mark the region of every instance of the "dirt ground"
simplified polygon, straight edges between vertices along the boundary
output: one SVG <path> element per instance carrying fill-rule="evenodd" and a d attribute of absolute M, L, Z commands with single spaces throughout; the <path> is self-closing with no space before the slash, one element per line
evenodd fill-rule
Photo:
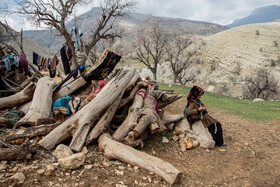
<path fill-rule="evenodd" d="M 140 150 L 169 162 L 182 172 L 183 174 L 181 183 L 173 186 L 276 186 L 280 186 L 280 122 L 260 123 L 254 123 L 226 113 L 225 112 L 214 108 L 208 107 L 209 113 L 220 121 L 223 126 L 224 137 L 225 143 L 229 146 L 209 150 L 199 147 L 183 152 L 180 151 L 179 143 L 171 140 L 169 143 L 162 143 L 162 137 L 158 135 L 147 138 L 144 142 L 144 148 Z M 97 143 L 89 146 L 85 164 L 78 169 L 74 170 L 64 170 L 56 164 L 56 161 L 50 152 L 39 149 L 37 154 L 31 160 L 23 162 L 19 161 L 0 162 L 6 167 L 0 169 L 0 186 L 6 186 L 14 184 L 4 179 L 20 171 L 24 174 L 26 178 L 24 183 L 18 186 L 116 186 L 171 186 L 158 176 L 148 171 L 115 160 L 110 161 L 105 158 L 102 152 L 98 150 Z M 187 99 L 183 98 L 166 108 L 165 114 L 181 114 L 185 106 L 186 100 Z M 45 175 L 44 170 L 47 165 L 55 165 L 55 170 L 48 176 Z M 172 133 L 168 134 L 171 138 Z"/>

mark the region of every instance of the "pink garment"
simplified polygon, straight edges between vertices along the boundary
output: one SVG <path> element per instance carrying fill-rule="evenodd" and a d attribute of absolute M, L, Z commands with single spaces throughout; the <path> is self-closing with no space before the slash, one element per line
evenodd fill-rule
<path fill-rule="evenodd" d="M 99 85 L 95 91 L 94 90 L 93 95 L 94 97 L 96 93 L 97 94 L 101 89 L 103 87 L 108 83 L 108 81 L 102 80 L 100 80 L 98 84 L 99 84 Z"/>

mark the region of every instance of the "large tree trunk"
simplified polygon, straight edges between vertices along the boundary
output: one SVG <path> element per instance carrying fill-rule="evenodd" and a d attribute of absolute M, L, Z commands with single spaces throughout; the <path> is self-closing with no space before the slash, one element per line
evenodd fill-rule
<path fill-rule="evenodd" d="M 160 159 L 152 156 L 140 151 L 138 151 L 130 147 L 118 142 L 111 139 L 110 135 L 106 134 L 103 134 L 99 139 L 99 148 L 104 151 L 105 155 L 108 159 L 117 159 L 122 161 L 123 162 L 128 163 L 134 166 L 138 166 L 154 173 L 160 176 L 172 185 L 173 184 L 179 182 L 180 182 L 182 174 L 182 173 L 171 164 Z"/>
<path fill-rule="evenodd" d="M 50 77 L 44 77 L 40 79 L 39 80 L 37 84 L 37 88 L 35 89 L 34 96 L 32 100 L 32 103 L 28 112 L 21 120 L 16 123 L 15 128 L 19 126 L 25 124 L 33 126 L 37 125 L 38 120 L 42 119 L 49 118 L 49 117 L 51 113 L 51 109 L 53 101 L 52 100 L 53 90 L 56 84 L 55 83 Z"/>
<path fill-rule="evenodd" d="M 110 74 L 113 70 L 122 57 L 106 49 L 103 53 L 101 57 L 97 60 L 91 68 L 91 69 L 86 72 L 85 72 L 84 76 L 86 80 L 102 80 Z"/>
<path fill-rule="evenodd" d="M 32 82 L 23 90 L 13 95 L 7 97 L 1 98 L 0 99 L 0 110 L 8 108 L 12 108 L 16 106 L 19 106 L 31 100 L 33 96 L 34 91 L 36 87 L 36 85 Z"/>
<path fill-rule="evenodd" d="M 167 115 L 163 116 L 162 120 L 164 125 L 166 126 L 172 123 L 178 122 L 179 121 L 183 119 L 184 117 L 184 115 L 183 114 L 179 114 L 177 115 Z"/>
<path fill-rule="evenodd" d="M 124 89 L 132 78 L 136 72 L 135 70 L 126 70 L 122 71 L 106 84 L 106 85 L 97 95 L 93 100 L 72 116 L 51 132 L 38 143 L 46 149 L 49 150 L 54 149 L 55 145 L 59 143 L 68 137 L 72 134 L 73 130 L 77 129 L 75 132 L 76 135 L 80 134 L 80 132 L 84 130 L 86 126 L 93 124 L 104 111 L 119 97 Z M 76 141 L 76 138 L 72 138 L 72 142 Z M 71 142 L 72 146 L 75 145 Z M 75 151 L 79 151 L 77 148 Z"/>
<path fill-rule="evenodd" d="M 163 100 L 159 100 L 158 103 L 158 108 L 163 108 L 180 99 L 180 97 L 181 99 L 183 95 L 175 95 L 177 96 L 172 96 L 168 97 Z"/>
<path fill-rule="evenodd" d="M 129 132 L 136 126 L 138 117 L 139 117 L 139 110 L 143 107 L 144 99 L 144 95 L 141 95 L 143 91 L 146 95 L 146 89 L 142 88 L 141 88 L 138 93 L 140 93 L 135 95 L 133 103 L 129 110 L 127 117 L 125 120 L 118 129 L 114 132 L 113 137 L 115 140 L 120 141 L 125 137 L 127 136 L 128 132 Z"/>

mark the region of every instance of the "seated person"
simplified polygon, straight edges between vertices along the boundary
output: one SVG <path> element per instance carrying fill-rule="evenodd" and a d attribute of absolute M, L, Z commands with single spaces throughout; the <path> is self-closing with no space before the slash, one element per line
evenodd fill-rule
<path fill-rule="evenodd" d="M 207 127 L 212 136 L 214 141 L 215 141 L 215 145 L 220 146 L 225 146 L 223 139 L 222 127 L 220 123 L 218 121 L 208 114 L 207 110 L 205 106 L 200 100 L 204 93 L 203 89 L 197 86 L 193 86 L 191 89 L 187 98 L 188 102 L 185 111 L 185 116 L 187 116 L 187 119 L 191 127 L 195 122 L 201 120 L 204 126 Z"/>

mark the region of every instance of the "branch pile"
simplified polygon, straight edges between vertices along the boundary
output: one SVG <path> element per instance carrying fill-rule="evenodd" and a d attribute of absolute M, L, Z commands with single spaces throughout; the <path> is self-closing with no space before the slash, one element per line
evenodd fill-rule
<path fill-rule="evenodd" d="M 68 80 L 60 90 L 54 93 L 56 84 L 53 80 L 47 77 L 40 78 L 35 89 L 32 83 L 22 91 L 20 97 L 24 98 L 25 93 L 29 93 L 26 95 L 33 96 L 26 89 L 35 90 L 31 103 L 27 104 L 26 115 L 15 124 L 13 128 L 19 128 L 23 126 L 29 126 L 24 130 L 19 131 L 6 137 L 6 141 L 10 142 L 24 138 L 26 139 L 46 135 L 36 144 L 49 151 L 55 149 L 57 145 L 66 140 L 71 140 L 69 146 L 73 152 L 80 152 L 84 146 L 98 140 L 99 147 L 109 159 L 117 159 L 127 163 L 141 167 L 157 174 L 171 184 L 180 181 L 181 172 L 169 163 L 157 158 L 137 150 L 133 147 L 143 147 L 145 138 L 156 133 L 165 134 L 168 130 L 170 124 L 177 122 L 183 119 L 183 115 L 176 115 L 168 116 L 164 115 L 164 107 L 181 98 L 181 96 L 166 96 L 164 91 L 158 89 L 152 80 L 141 80 L 140 76 L 135 69 L 122 69 L 112 73 L 113 69 L 120 59 L 120 57 L 112 52 L 106 50 L 98 61 L 87 71 L 75 79 Z M 51 117 L 52 104 L 57 98 L 80 93 L 86 87 L 93 86 L 89 83 L 94 80 L 103 80 L 108 79 L 108 82 L 95 96 L 91 101 L 85 99 L 82 106 L 74 113 L 63 120 Z M 6 108 L 10 106 L 15 107 L 27 102 L 31 99 L 26 98 L 24 101 L 11 104 L 5 104 Z M 0 102 L 7 103 L 7 98 L 0 98 Z M 7 148 L 0 148 L 0 156 L 3 151 L 7 151 Z M 13 158 L 22 158 L 22 155 L 13 155 Z M 0 157 L 0 160 L 7 159 L 7 155 L 4 157 Z M 21 147 L 12 148 L 18 151 Z M 66 111 L 60 111 L 62 115 Z M 13 99 L 8 99 L 12 102 Z"/>

